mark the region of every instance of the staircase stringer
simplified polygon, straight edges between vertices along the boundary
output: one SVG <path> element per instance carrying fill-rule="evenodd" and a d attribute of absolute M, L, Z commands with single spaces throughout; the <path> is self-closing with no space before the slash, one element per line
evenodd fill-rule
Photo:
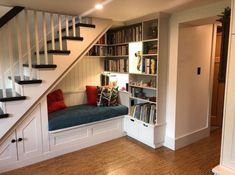
<path fill-rule="evenodd" d="M 76 64 L 79 64 L 80 60 L 83 59 L 86 54 L 107 31 L 112 25 L 112 21 L 110 20 L 111 21 L 106 20 L 108 24 L 96 38 L 91 42 L 87 48 L 82 51 L 77 57 L 66 69 L 58 78 L 54 80 L 54 81 L 40 97 L 36 100 L 35 101 L 25 113 L 19 117 L 15 123 L 0 137 L 0 146 L 6 138 L 20 125 L 35 108 L 36 107 L 38 106 L 41 101 L 45 99 L 48 93 L 55 88 L 62 79 L 73 69 Z M 53 55 L 53 61 L 55 58 L 55 63 L 57 59 L 57 62 L 59 65 L 58 61 L 60 59 L 58 55 Z M 39 70 L 40 74 L 40 77 L 43 73 L 44 75 L 46 74 L 48 75 L 47 71 Z M 70 40 L 66 41 L 66 45 L 70 45 L 77 41 L 68 41 Z M 27 88 L 23 90 L 25 90 L 25 93 L 27 93 Z M 62 61 L 63 58 L 59 61 L 59 62 Z M 65 60 L 66 58 L 66 57 L 64 58 Z"/>

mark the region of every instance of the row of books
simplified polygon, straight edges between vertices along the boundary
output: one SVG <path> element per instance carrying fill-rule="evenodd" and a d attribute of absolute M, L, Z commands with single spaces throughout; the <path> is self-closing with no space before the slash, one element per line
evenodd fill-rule
<path fill-rule="evenodd" d="M 157 72 L 157 60 L 154 58 L 143 58 L 142 61 L 142 73 L 149 74 L 156 74 Z"/>
<path fill-rule="evenodd" d="M 116 72 L 124 73 L 128 71 L 128 60 L 126 59 L 105 59 L 104 64 L 104 69 L 105 71 Z"/>
<path fill-rule="evenodd" d="M 122 45 L 120 46 L 108 47 L 108 55 L 111 56 L 117 56 L 124 55 L 128 55 L 129 49 L 128 50 L 128 45 Z"/>
<path fill-rule="evenodd" d="M 93 56 L 106 56 L 107 54 L 107 47 L 103 46 L 94 46 L 89 50 L 88 55 Z"/>
<path fill-rule="evenodd" d="M 106 40 L 105 42 L 106 38 L 105 35 L 103 36 L 98 40 L 97 44 L 106 44 Z"/>
<path fill-rule="evenodd" d="M 156 109 L 156 105 L 148 103 L 144 103 L 146 104 L 138 104 L 131 106 L 130 110 L 130 114 L 129 114 L 130 116 L 142 121 L 146 123 L 153 124 L 157 123 L 156 122 L 156 114 L 157 116 Z"/>
<path fill-rule="evenodd" d="M 145 42 L 143 48 L 143 53 L 146 54 L 157 54 L 158 52 L 158 45 L 157 41 L 153 41 L 155 42 Z"/>
<path fill-rule="evenodd" d="M 123 29 L 111 31 L 109 31 L 108 36 L 108 44 L 127 43 L 126 42 L 142 41 L 142 28 L 141 24 L 133 26 L 123 28 Z"/>

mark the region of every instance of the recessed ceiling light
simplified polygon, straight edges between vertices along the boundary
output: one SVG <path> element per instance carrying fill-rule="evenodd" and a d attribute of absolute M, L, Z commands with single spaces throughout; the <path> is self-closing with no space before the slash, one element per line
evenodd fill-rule
<path fill-rule="evenodd" d="M 99 3 L 95 5 L 95 9 L 99 10 L 103 9 L 103 5 Z"/>

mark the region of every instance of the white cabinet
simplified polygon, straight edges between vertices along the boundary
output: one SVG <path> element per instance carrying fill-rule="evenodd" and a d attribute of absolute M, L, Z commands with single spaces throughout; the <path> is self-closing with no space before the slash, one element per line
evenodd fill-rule
<path fill-rule="evenodd" d="M 17 128 L 16 133 L 18 141 L 18 149 L 19 159 L 22 160 L 29 159 L 37 156 L 41 154 L 42 154 L 42 132 L 40 111 L 40 107 L 38 107 L 31 113 L 29 118 L 28 118 Z"/>
<path fill-rule="evenodd" d="M 10 135 L 0 147 L 0 170 L 1 168 L 2 167 L 7 166 L 9 163 L 16 162 L 18 158 L 17 155 L 17 147 L 16 136 L 14 132 L 12 135 Z"/>
<path fill-rule="evenodd" d="M 222 153 L 222 160 L 221 164 L 226 167 L 235 170 L 235 119 L 235 76 L 234 72 L 235 58 L 235 35 L 232 35 L 231 42 L 230 57 L 228 61 L 228 72 L 227 77 L 226 96 L 225 100 L 224 119 L 224 124 L 223 128 L 224 128 L 223 134 Z"/>
<path fill-rule="evenodd" d="M 24 160 L 39 156 L 42 152 L 42 133 L 40 109 L 40 104 L 30 115 L 27 119 L 22 122 L 16 129 L 5 141 L 1 146 L 0 149 L 0 172 L 6 168 L 12 166 L 16 163 Z"/>
<path fill-rule="evenodd" d="M 127 134 L 129 136 L 149 146 L 153 148 L 157 148 L 161 146 L 162 146 L 164 139 L 164 125 L 159 126 L 155 125 L 156 126 L 149 124 L 145 123 L 132 117 L 127 116 L 125 117 L 124 126 L 124 130 Z"/>

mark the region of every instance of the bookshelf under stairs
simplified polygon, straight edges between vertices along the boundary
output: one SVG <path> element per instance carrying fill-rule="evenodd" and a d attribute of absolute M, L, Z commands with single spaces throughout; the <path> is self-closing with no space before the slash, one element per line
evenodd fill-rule
<path fill-rule="evenodd" d="M 14 14 L 11 14 L 10 17 L 0 29 L 0 35 L 1 39 L 0 44 L 0 116 L 0 145 L 5 139 L 18 125 L 27 115 L 31 113 L 35 106 L 39 103 L 40 99 L 44 98 L 73 67 L 112 25 L 113 21 L 95 18 L 80 17 L 73 15 L 69 15 L 59 14 L 21 8 L 21 10 Z"/>
<path fill-rule="evenodd" d="M 166 123 L 165 118 L 166 89 L 165 91 L 167 75 L 166 70 L 167 70 L 168 26 L 168 15 L 160 13 L 147 18 L 139 19 L 135 22 L 129 22 L 132 23 L 121 27 L 110 29 L 94 46 L 88 53 L 87 55 L 103 59 L 104 65 L 104 73 L 102 74 L 109 76 L 109 81 L 113 82 L 122 89 L 119 93 L 126 95 L 129 102 L 129 115 L 125 117 L 124 128 L 128 136 L 132 137 L 154 148 L 162 146 L 164 139 Z"/>

